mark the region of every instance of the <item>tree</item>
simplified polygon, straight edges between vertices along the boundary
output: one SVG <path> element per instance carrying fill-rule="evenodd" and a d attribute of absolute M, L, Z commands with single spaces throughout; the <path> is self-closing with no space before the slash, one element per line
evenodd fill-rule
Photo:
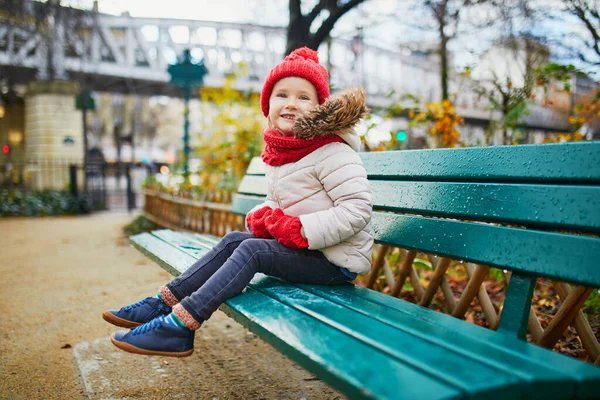
<path fill-rule="evenodd" d="M 583 32 L 577 36 L 578 39 L 588 51 L 575 50 L 576 57 L 585 63 L 595 67 L 600 66 L 600 5 L 598 0 L 563 0 L 564 10 L 577 18 L 583 24 L 584 28 Z"/>
<path fill-rule="evenodd" d="M 297 48 L 306 46 L 314 50 L 318 50 L 319 45 L 329 36 L 335 24 L 342 16 L 365 0 L 319 0 L 312 10 L 306 14 L 302 14 L 302 0 L 289 0 L 289 22 L 287 34 L 287 41 L 285 53 L 287 55 Z M 311 27 L 316 20 L 323 13 L 329 14 L 314 33 L 311 32 Z"/>
<path fill-rule="evenodd" d="M 440 80 L 442 92 L 442 100 L 448 100 L 450 97 L 449 89 L 450 61 L 449 50 L 448 48 L 451 41 L 462 35 L 471 34 L 476 31 L 485 27 L 489 27 L 493 20 L 491 17 L 484 15 L 481 11 L 474 7 L 488 4 L 491 0 L 417 0 L 412 3 L 418 9 L 424 9 L 434 21 L 427 22 L 428 18 L 420 19 L 415 28 L 430 32 L 435 31 L 439 42 L 437 52 L 440 58 Z M 465 14 L 472 9 L 478 12 L 476 14 L 477 19 Z"/>
<path fill-rule="evenodd" d="M 514 63 L 521 66 L 522 70 L 522 84 L 516 84 L 513 80 L 521 77 L 508 75 L 504 76 L 497 76 L 495 70 L 491 72 L 492 77 L 488 81 L 489 86 L 481 86 L 476 90 L 480 95 L 488 99 L 493 110 L 500 111 L 501 115 L 500 127 L 502 131 L 502 144 L 510 144 L 509 130 L 515 130 L 525 114 L 528 102 L 531 98 L 538 78 L 536 71 L 543 65 L 547 63 L 549 54 L 547 49 L 538 43 L 534 38 L 525 37 L 523 38 L 510 38 L 503 41 L 502 46 L 508 50 L 509 58 Z M 492 130 L 499 124 L 492 122 L 489 126 Z"/>
<path fill-rule="evenodd" d="M 459 20 L 460 8 L 451 8 L 451 0 L 440 0 L 436 1 L 428 0 L 424 3 L 431 11 L 436 22 L 440 41 L 439 45 L 440 67 L 440 73 L 442 93 L 442 100 L 446 100 L 449 98 L 448 85 L 448 43 L 456 34 L 456 26 Z M 452 25 L 454 25 L 452 29 L 447 28 Z M 452 34 L 448 33 L 452 31 Z"/>

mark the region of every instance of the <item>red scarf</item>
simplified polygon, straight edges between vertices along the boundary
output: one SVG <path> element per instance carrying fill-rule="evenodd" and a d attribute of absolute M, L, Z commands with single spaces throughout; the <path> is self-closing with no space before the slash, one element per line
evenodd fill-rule
<path fill-rule="evenodd" d="M 335 134 L 325 137 L 315 138 L 308 140 L 282 136 L 279 132 L 266 128 L 263 134 L 265 142 L 265 147 L 261 157 L 266 164 L 273 166 L 278 166 L 298 161 L 315 150 L 327 144 L 335 142 L 345 143 L 343 139 Z"/>

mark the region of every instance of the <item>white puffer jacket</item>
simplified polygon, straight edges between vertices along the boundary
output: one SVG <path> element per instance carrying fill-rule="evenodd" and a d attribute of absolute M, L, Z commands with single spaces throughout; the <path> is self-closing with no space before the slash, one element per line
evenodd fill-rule
<path fill-rule="evenodd" d="M 296 162 L 277 166 L 266 165 L 266 175 L 268 179 L 268 193 L 266 202 L 254 208 L 251 212 L 266 205 L 272 208 L 281 208 L 285 214 L 299 217 L 309 244 L 309 249 L 321 251 L 331 263 L 359 274 L 367 274 L 371 268 L 372 249 L 374 243 L 371 225 L 372 207 L 372 199 L 365 169 L 357 152 L 360 142 L 358 135 L 351 129 L 339 129 L 339 118 L 344 119 L 343 124 L 352 127 L 357 123 L 356 114 L 348 111 L 348 107 L 363 107 L 366 111 L 363 92 L 350 91 L 331 98 L 318 108 L 320 112 L 311 113 L 298 124 L 303 130 L 304 138 L 315 137 L 315 132 L 325 132 L 337 134 L 344 139 L 346 143 L 331 143 L 319 148 Z M 335 116 L 335 111 L 327 108 L 343 107 L 342 118 L 337 113 L 334 130 L 326 129 L 333 126 L 328 119 L 324 127 L 323 121 L 315 120 L 320 115 Z M 353 117 L 356 121 L 347 121 Z"/>

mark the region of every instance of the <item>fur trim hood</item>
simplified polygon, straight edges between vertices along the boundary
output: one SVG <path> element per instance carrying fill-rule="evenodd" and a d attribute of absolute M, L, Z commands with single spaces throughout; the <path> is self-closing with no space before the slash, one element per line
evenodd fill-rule
<path fill-rule="evenodd" d="M 369 110 L 366 105 L 366 94 L 364 90 L 360 88 L 348 88 L 337 93 L 328 98 L 323 104 L 318 106 L 308 114 L 298 119 L 293 128 L 294 135 L 298 138 L 308 140 L 319 137 L 324 137 L 335 134 L 339 136 L 357 152 L 360 147 L 360 139 L 354 128 L 362 118 L 368 114 Z"/>

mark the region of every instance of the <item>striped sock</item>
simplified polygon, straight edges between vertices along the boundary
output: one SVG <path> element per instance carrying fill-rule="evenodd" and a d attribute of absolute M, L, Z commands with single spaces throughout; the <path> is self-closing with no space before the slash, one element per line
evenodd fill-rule
<path fill-rule="evenodd" d="M 170 313 L 170 314 L 164 317 L 163 316 L 163 321 L 168 324 L 175 327 L 182 327 L 188 329 L 185 325 L 174 313 Z"/>

